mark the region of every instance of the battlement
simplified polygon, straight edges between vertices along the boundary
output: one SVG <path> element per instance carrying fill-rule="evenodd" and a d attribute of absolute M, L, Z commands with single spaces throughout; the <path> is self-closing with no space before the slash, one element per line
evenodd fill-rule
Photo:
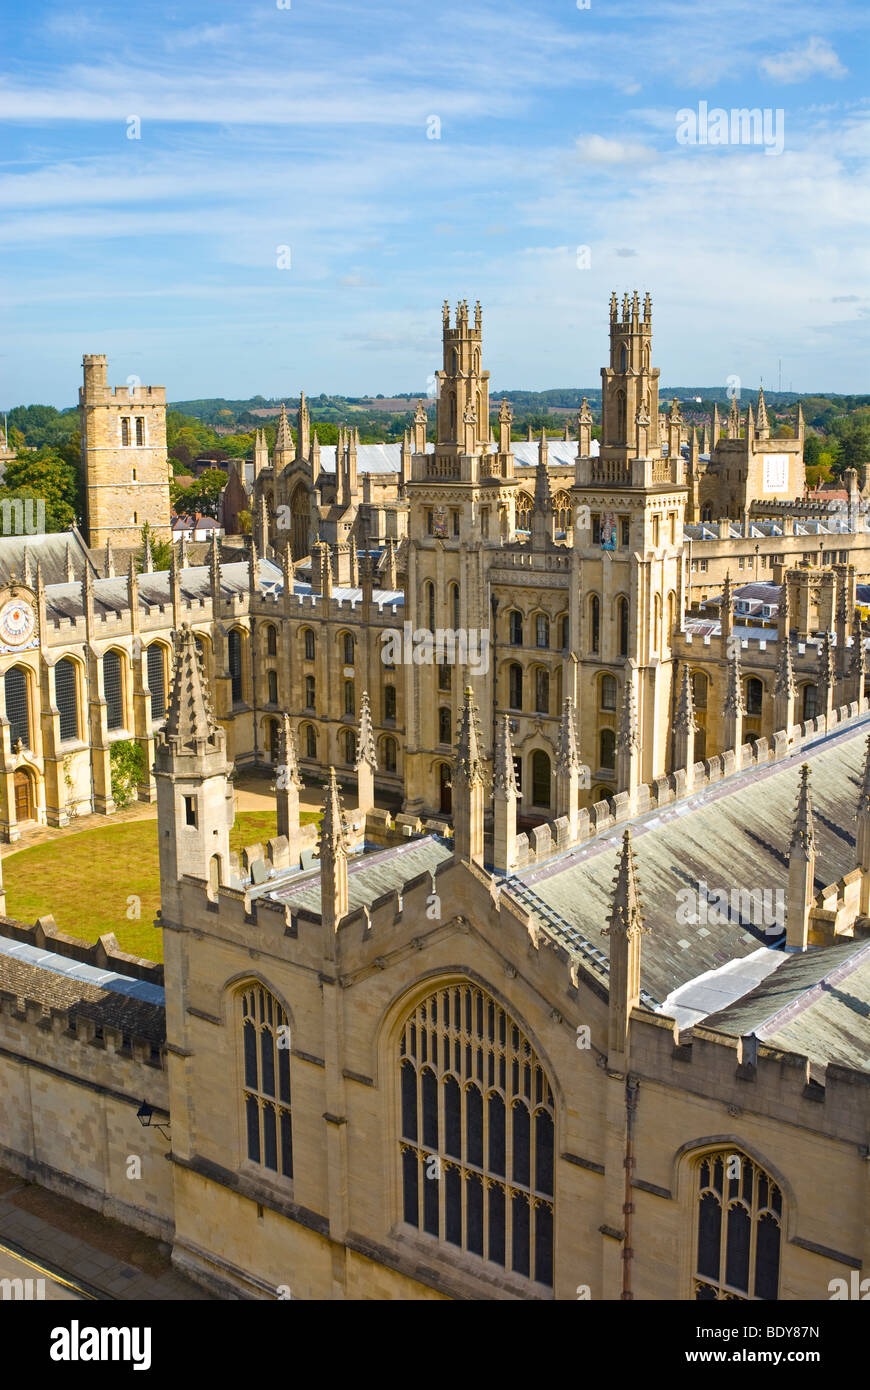
<path fill-rule="evenodd" d="M 685 1093 L 717 1097 L 721 1104 L 740 1111 L 757 1111 L 790 1124 L 803 1123 L 817 1132 L 862 1146 L 866 1145 L 866 1123 L 870 1074 L 830 1062 L 825 1068 L 812 1065 L 808 1057 L 785 1052 L 751 1035 L 739 1038 L 716 1031 L 701 1024 L 681 1033 L 674 1020 L 636 1007 L 631 1017 L 631 1044 L 632 1070 L 643 1083 L 668 1086 Z"/>

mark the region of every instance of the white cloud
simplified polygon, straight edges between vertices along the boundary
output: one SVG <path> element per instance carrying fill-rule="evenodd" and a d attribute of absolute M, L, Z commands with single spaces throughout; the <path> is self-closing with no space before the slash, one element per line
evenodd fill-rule
<path fill-rule="evenodd" d="M 601 164 L 615 164 L 636 163 L 655 158 L 656 151 L 641 144 L 610 139 L 599 135 L 579 136 L 575 142 L 578 156 L 582 162 Z"/>
<path fill-rule="evenodd" d="M 780 54 L 763 59 L 760 65 L 762 70 L 775 81 L 786 83 L 801 82 L 816 74 L 834 78 L 843 78 L 848 71 L 840 62 L 834 50 L 826 40 L 811 36 L 803 45 L 798 45 Z"/>

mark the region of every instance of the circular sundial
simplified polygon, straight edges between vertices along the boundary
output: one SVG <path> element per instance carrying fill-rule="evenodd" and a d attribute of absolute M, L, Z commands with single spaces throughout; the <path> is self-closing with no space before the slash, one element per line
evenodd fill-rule
<path fill-rule="evenodd" d="M 0 642 L 11 647 L 20 647 L 30 640 L 34 635 L 36 623 L 35 614 L 30 604 L 22 600 L 15 599 L 7 602 L 0 609 Z"/>

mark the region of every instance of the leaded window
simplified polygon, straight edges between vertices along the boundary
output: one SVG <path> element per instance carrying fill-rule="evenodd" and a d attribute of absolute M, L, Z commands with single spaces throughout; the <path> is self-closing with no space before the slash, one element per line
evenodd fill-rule
<path fill-rule="evenodd" d="M 762 1168 L 740 1152 L 723 1151 L 706 1155 L 696 1166 L 697 1244 L 694 1284 L 695 1301 L 736 1301 L 777 1300 L 778 1296 L 783 1207 L 781 1190 Z"/>
<path fill-rule="evenodd" d="M 103 658 L 103 674 L 107 716 L 107 728 L 111 731 L 124 728 L 124 710 L 121 657 L 117 651 L 108 651 Z"/>
<path fill-rule="evenodd" d="M 6 713 L 10 726 L 10 740 L 13 750 L 20 739 L 24 748 L 30 748 L 30 728 L 29 707 L 26 674 L 20 666 L 14 666 L 5 674 L 5 691 Z"/>
<path fill-rule="evenodd" d="M 60 741 L 65 741 L 79 739 L 77 687 L 75 664 L 70 658 L 63 658 L 57 664 L 55 671 L 55 698 L 60 717 Z"/>
<path fill-rule="evenodd" d="M 147 648 L 147 666 L 148 684 L 151 694 L 151 720 L 158 720 L 163 718 L 165 714 L 165 682 L 163 650 L 158 643 L 154 643 Z"/>
<path fill-rule="evenodd" d="M 419 1004 L 406 1022 L 400 1045 L 401 1138 L 403 1213 L 405 1222 L 427 1235 L 551 1288 L 553 1280 L 554 1098 L 545 1072 L 529 1041 L 504 1009 L 485 991 L 465 983 L 438 990 Z"/>
<path fill-rule="evenodd" d="M 243 700 L 242 653 L 242 642 L 241 635 L 237 629 L 232 629 L 228 636 L 228 660 L 231 679 L 231 688 L 232 700 L 234 704 Z"/>
<path fill-rule="evenodd" d="M 278 1001 L 261 985 L 249 987 L 241 997 L 244 1069 L 243 1105 L 245 1114 L 247 1156 L 250 1161 L 289 1178 L 293 1176 L 290 1073 L 290 1033 L 286 1015 Z"/>

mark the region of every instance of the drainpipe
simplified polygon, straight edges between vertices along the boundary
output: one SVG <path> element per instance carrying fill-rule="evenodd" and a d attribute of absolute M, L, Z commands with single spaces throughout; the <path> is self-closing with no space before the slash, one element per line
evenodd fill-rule
<path fill-rule="evenodd" d="M 625 1094 L 626 1098 L 626 1139 L 624 1164 L 625 1178 L 624 1227 L 623 1266 L 623 1285 L 621 1297 L 622 1301 L 632 1301 L 634 1296 L 631 1287 L 631 1263 L 633 1259 L 633 1252 L 631 1244 L 632 1228 L 632 1218 L 634 1211 L 632 1182 L 635 1160 L 633 1151 L 634 1121 L 636 1113 L 639 1083 L 629 1076 L 626 1080 Z"/>

